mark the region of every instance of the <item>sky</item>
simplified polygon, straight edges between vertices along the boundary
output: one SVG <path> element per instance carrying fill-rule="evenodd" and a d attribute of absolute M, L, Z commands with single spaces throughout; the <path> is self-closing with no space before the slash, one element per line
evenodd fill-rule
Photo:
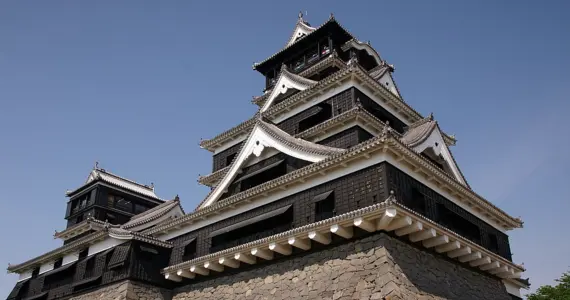
<path fill-rule="evenodd" d="M 451 149 L 473 190 L 514 216 L 522 216 L 525 228 L 508 232 L 515 262 L 524 264 L 534 289 L 543 284 L 550 284 L 570 267 L 570 239 L 567 216 L 570 206 L 567 189 L 570 172 L 568 123 L 570 70 L 570 1 L 372 1 L 355 4 L 344 1 L 227 1 L 33 1 L 0 1 L 0 229 L 0 266 L 21 262 L 62 245 L 53 236 L 54 231 L 65 229 L 66 190 L 82 185 L 96 161 L 107 170 L 142 183 L 154 183 L 158 195 L 169 200 L 178 194 L 186 211 L 191 211 L 204 197 L 209 189 L 197 183 L 198 174 L 208 174 L 212 168 L 211 153 L 199 147 L 199 140 L 212 137 L 253 116 L 256 107 L 249 100 L 262 93 L 265 78 L 250 67 L 281 49 L 291 35 L 300 9 L 313 26 L 325 22 L 330 13 L 361 41 L 370 41 L 384 59 L 396 66 L 394 77 L 405 101 L 424 115 L 432 112 L 445 132 L 457 135 L 458 143 Z M 0 298 L 5 298 L 15 283 L 17 274 L 0 275 Z"/>

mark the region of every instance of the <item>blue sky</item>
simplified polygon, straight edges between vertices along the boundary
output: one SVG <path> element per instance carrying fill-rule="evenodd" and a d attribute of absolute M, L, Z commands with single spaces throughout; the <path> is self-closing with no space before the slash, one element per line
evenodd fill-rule
<path fill-rule="evenodd" d="M 368 40 L 397 69 L 394 75 L 405 100 L 424 115 L 433 112 L 444 130 L 457 136 L 459 144 L 451 149 L 473 189 L 514 216 L 523 216 L 526 228 L 509 232 L 515 262 L 524 262 L 534 287 L 551 282 L 570 267 L 570 242 L 566 219 L 570 206 L 567 190 L 570 171 L 568 123 L 570 84 L 569 2 L 496 1 L 369 1 L 358 5 L 331 1 L 289 1 L 285 4 L 272 4 L 268 1 L 234 1 L 227 3 L 212 1 L 100 1 L 48 2 L 0 1 L 0 237 L 0 266 L 20 262 L 61 245 L 51 235 L 65 226 L 65 190 L 80 186 L 97 160 L 108 170 L 144 183 L 155 182 L 157 194 L 167 199 L 179 194 L 187 211 L 192 209 L 205 195 L 208 189 L 197 184 L 198 175 L 211 172 L 211 154 L 197 146 L 201 138 L 209 138 L 249 118 L 256 111 L 250 97 L 261 93 L 265 79 L 250 68 L 253 62 L 266 58 L 284 46 L 294 27 L 299 9 L 308 12 L 306 19 L 314 25 L 324 22 L 332 11 L 337 19 L 362 41 Z M 6 296 L 18 276 L 3 274 L 0 278 L 0 298 Z"/>

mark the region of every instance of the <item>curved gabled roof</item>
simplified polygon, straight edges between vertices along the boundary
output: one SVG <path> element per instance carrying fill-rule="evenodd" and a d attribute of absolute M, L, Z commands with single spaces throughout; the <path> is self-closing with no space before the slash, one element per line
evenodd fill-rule
<path fill-rule="evenodd" d="M 369 55 L 373 57 L 378 65 L 382 65 L 386 64 L 384 60 L 381 58 L 379 54 L 370 44 L 361 42 L 356 39 L 351 39 L 351 40 L 345 43 L 340 49 L 344 52 L 350 49 L 350 48 L 354 48 L 358 50 L 362 50 L 366 51 Z"/>
<path fill-rule="evenodd" d="M 456 161 L 453 155 L 449 149 L 444 137 L 444 135 L 439 127 L 438 123 L 434 119 L 432 113 L 429 116 L 409 126 L 401 138 L 400 141 L 409 147 L 421 153 L 424 149 L 431 147 L 439 154 L 441 154 L 449 166 L 454 176 L 456 177 L 457 181 L 468 187 L 469 186 L 465 177 L 458 166 Z"/>
<path fill-rule="evenodd" d="M 263 106 L 261 107 L 260 112 L 264 112 L 272 105 L 274 101 L 279 95 L 284 94 L 290 89 L 294 89 L 299 91 L 303 91 L 316 84 L 318 82 L 303 77 L 295 74 L 288 71 L 286 66 L 282 64 L 279 77 L 273 89 L 272 89 Z"/>
<path fill-rule="evenodd" d="M 171 212 L 178 210 L 178 215 L 184 215 L 184 212 L 180 204 L 180 200 L 177 196 L 175 199 L 167 201 L 153 208 L 132 217 L 131 220 L 121 226 L 121 228 L 128 229 L 132 229 L 159 219 L 164 216 Z"/>
<path fill-rule="evenodd" d="M 129 179 L 114 174 L 96 166 L 90 173 L 85 183 L 80 187 L 72 191 L 65 193 L 69 196 L 72 196 L 82 190 L 93 182 L 98 180 L 141 195 L 161 201 L 165 201 L 158 197 L 155 193 L 153 184 L 150 186 L 138 183 Z"/>
<path fill-rule="evenodd" d="M 310 26 L 310 24 L 303 19 L 303 15 L 300 11 L 299 16 L 299 17 L 294 30 L 285 46 L 286 47 L 290 46 L 298 40 L 303 38 L 307 35 L 311 33 L 317 29 L 315 28 Z"/>
<path fill-rule="evenodd" d="M 261 117 L 257 117 L 255 125 L 238 153 L 230 165 L 227 172 L 220 181 L 220 182 L 205 198 L 199 205 L 197 209 L 209 206 L 218 200 L 237 175 L 242 166 L 251 155 L 259 156 L 263 150 L 267 147 L 273 148 L 290 156 L 303 160 L 313 162 L 321 161 L 332 155 L 341 153 L 347 150 L 317 144 L 293 137 L 272 124 L 263 121 Z"/>

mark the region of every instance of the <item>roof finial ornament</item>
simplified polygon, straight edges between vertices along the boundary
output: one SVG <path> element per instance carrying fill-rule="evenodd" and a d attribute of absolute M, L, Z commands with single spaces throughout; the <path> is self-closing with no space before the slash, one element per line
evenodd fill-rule
<path fill-rule="evenodd" d="M 428 117 L 429 120 L 432 121 L 434 120 L 434 117 L 433 112 L 431 112 Z"/>
<path fill-rule="evenodd" d="M 97 160 L 95 163 L 94 169 L 99 169 L 99 163 Z"/>
<path fill-rule="evenodd" d="M 105 219 L 104 227 L 103 225 L 105 231 L 109 231 L 108 230 L 110 226 L 109 221 L 108 223 L 108 219 Z"/>
<path fill-rule="evenodd" d="M 175 201 L 179 201 L 180 199 L 178 194 L 177 194 L 174 199 Z"/>
<path fill-rule="evenodd" d="M 154 184 L 155 183 L 151 182 L 150 188 L 154 190 Z"/>
<path fill-rule="evenodd" d="M 298 18 L 300 21 L 303 21 L 303 12 L 301 11 L 299 11 Z"/>
<path fill-rule="evenodd" d="M 331 11 L 329 18 L 330 19 L 332 19 L 330 20 L 334 19 L 334 15 Z"/>

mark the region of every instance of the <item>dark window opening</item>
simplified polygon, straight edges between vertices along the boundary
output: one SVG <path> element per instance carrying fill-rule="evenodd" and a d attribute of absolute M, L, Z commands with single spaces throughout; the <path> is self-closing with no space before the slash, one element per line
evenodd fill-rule
<path fill-rule="evenodd" d="M 229 166 L 230 165 L 237 154 L 238 153 L 233 153 L 231 154 L 226 157 L 225 166 Z"/>
<path fill-rule="evenodd" d="M 279 214 L 256 221 L 255 220 L 256 217 L 252 218 L 252 223 L 246 220 L 244 226 L 236 225 L 241 226 L 232 230 L 230 225 L 230 231 L 220 233 L 212 233 L 211 246 L 210 253 L 216 252 L 225 249 L 260 239 L 286 231 L 291 229 L 293 221 L 293 207 L 287 207 L 285 211 Z M 262 215 L 258 217 L 264 217 Z"/>
<path fill-rule="evenodd" d="M 132 202 L 124 198 L 119 196 L 115 196 L 115 207 L 118 209 L 123 210 L 128 212 L 132 212 Z"/>
<path fill-rule="evenodd" d="M 243 191 L 251 188 L 266 182 L 277 178 L 286 174 L 287 170 L 286 165 L 283 161 L 275 165 L 273 165 L 269 168 L 258 173 L 255 173 L 255 175 L 246 177 L 248 175 L 244 175 L 243 179 L 240 180 L 241 184 L 241 191 Z"/>
<path fill-rule="evenodd" d="M 96 259 L 93 257 L 92 257 L 87 260 L 87 262 L 85 268 L 84 278 L 89 278 L 95 275 L 95 265 Z"/>
<path fill-rule="evenodd" d="M 273 105 L 277 104 L 288 98 L 293 95 L 299 92 L 299 90 L 292 88 L 288 88 L 285 93 L 281 93 L 275 97 L 273 101 Z"/>
<path fill-rule="evenodd" d="M 134 206 L 134 214 L 139 214 L 149 209 L 148 208 L 148 207 L 144 205 L 135 203 Z"/>
<path fill-rule="evenodd" d="M 193 240 L 193 241 L 188 244 L 184 247 L 184 251 L 182 259 L 183 261 L 187 261 L 195 258 L 196 257 L 197 247 L 196 239 Z"/>
<path fill-rule="evenodd" d="M 36 278 L 39 274 L 39 267 L 38 267 L 34 269 L 33 268 L 32 274 L 32 278 Z"/>
<path fill-rule="evenodd" d="M 326 103 L 321 103 L 317 105 L 320 109 L 319 113 L 314 114 L 307 118 L 299 122 L 299 132 L 302 132 L 327 120 L 332 117 L 332 109 L 330 104 Z"/>
<path fill-rule="evenodd" d="M 116 223 L 117 221 L 115 215 L 108 213 L 107 212 L 105 221 L 109 222 L 111 224 L 118 224 Z"/>
<path fill-rule="evenodd" d="M 140 248 L 139 255 L 139 259 L 142 261 L 152 262 L 155 259 L 158 252 L 157 250 L 151 247 L 145 246 L 141 246 Z"/>
<path fill-rule="evenodd" d="M 496 235 L 491 233 L 489 235 L 488 233 L 489 245 L 489 250 L 494 251 L 492 252 L 498 253 L 499 249 L 498 239 Z"/>
<path fill-rule="evenodd" d="M 423 215 L 427 214 L 426 213 L 426 198 L 424 194 L 423 194 L 418 190 L 414 188 L 413 188 L 411 193 L 411 197 L 408 202 L 407 204 L 409 208 Z"/>
<path fill-rule="evenodd" d="M 443 164 L 435 160 L 432 156 L 432 155 L 427 154 L 425 151 L 421 153 L 421 157 L 422 156 L 427 159 L 432 163 L 442 170 L 446 170 L 445 169 Z"/>
<path fill-rule="evenodd" d="M 87 257 L 88 253 L 88 248 L 86 248 L 79 252 L 78 259 L 80 259 L 80 260 L 86 257 Z"/>
<path fill-rule="evenodd" d="M 76 224 L 82 222 L 83 220 L 83 215 L 79 215 L 76 219 L 76 223 L 75 221 Z"/>
<path fill-rule="evenodd" d="M 478 244 L 481 244 L 480 230 L 478 226 L 472 223 L 460 216 L 455 213 L 443 205 L 442 203 L 437 204 L 438 222 L 439 223 L 462 236 Z"/>
<path fill-rule="evenodd" d="M 60 258 L 54 262 L 54 269 L 56 269 L 62 266 L 62 264 L 63 258 Z"/>
<path fill-rule="evenodd" d="M 316 222 L 333 217 L 335 214 L 335 204 L 334 193 L 331 191 L 318 195 L 313 199 L 314 203 L 315 218 L 315 222 Z"/>

